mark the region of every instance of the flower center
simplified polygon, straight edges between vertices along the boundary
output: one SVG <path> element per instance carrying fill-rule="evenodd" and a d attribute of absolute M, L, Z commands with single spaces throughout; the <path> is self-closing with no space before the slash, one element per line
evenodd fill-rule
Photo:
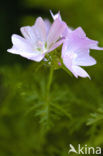
<path fill-rule="evenodd" d="M 38 41 L 37 44 L 37 48 L 36 48 L 39 52 L 44 53 L 47 51 L 47 42 Z"/>

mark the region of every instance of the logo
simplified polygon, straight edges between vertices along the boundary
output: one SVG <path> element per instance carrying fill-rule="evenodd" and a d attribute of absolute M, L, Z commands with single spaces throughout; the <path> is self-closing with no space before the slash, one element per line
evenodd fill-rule
<path fill-rule="evenodd" d="M 102 152 L 101 147 L 89 147 L 86 145 L 82 147 L 79 143 L 76 150 L 75 148 L 72 144 L 68 145 L 70 146 L 70 148 L 68 152 L 68 154 L 73 153 L 71 152 L 78 154 L 101 154 Z"/>

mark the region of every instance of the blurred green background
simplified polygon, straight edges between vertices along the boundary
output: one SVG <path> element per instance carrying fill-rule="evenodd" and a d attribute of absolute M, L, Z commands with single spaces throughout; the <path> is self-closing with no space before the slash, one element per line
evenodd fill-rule
<path fill-rule="evenodd" d="M 69 144 L 73 144 L 76 148 L 78 144 L 92 146 L 94 147 L 99 146 L 103 149 L 103 51 L 99 51 L 91 50 L 91 54 L 97 61 L 97 65 L 85 68 L 91 76 L 92 80 L 79 78 L 71 77 L 62 70 L 55 71 L 49 97 L 49 102 L 46 101 L 46 87 L 48 79 L 49 69 L 45 67 L 38 69 L 40 64 L 26 59 L 19 56 L 7 53 L 7 49 L 11 47 L 11 35 L 15 33 L 20 34 L 19 30 L 21 26 L 29 25 L 33 25 L 38 16 L 52 20 L 49 12 L 50 8 L 55 14 L 60 10 L 63 20 L 65 20 L 70 27 L 76 28 L 81 25 L 88 37 L 99 41 L 99 46 L 103 46 L 103 0 L 54 0 L 50 1 L 46 0 L 1 0 L 0 3 L 0 156 L 68 156 Z M 70 156 L 73 156 L 72 152 Z"/>

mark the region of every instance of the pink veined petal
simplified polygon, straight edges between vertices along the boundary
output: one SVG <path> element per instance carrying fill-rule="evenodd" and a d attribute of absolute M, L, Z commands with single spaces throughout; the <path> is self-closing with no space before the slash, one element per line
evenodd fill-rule
<path fill-rule="evenodd" d="M 103 50 L 103 47 L 99 47 L 98 44 L 96 47 L 96 45 L 92 47 L 91 48 L 91 49 L 98 50 Z"/>
<path fill-rule="evenodd" d="M 64 49 L 68 49 L 68 51 L 71 51 L 76 52 L 80 49 L 84 49 L 82 48 L 87 49 L 88 48 L 89 50 L 89 44 L 85 42 L 87 42 L 84 38 L 82 39 L 77 36 L 72 35 L 72 32 L 71 32 L 66 39 L 64 43 L 63 49 L 66 48 Z"/>
<path fill-rule="evenodd" d="M 18 35 L 14 34 L 12 36 L 12 42 L 15 47 L 19 49 L 27 51 L 31 51 L 32 50 L 31 45 L 29 42 L 22 37 Z"/>
<path fill-rule="evenodd" d="M 45 42 L 47 37 L 46 31 L 46 27 L 45 23 L 41 17 L 38 17 L 33 27 L 32 25 L 32 27 L 34 30 L 36 36 L 38 40 L 43 41 Z"/>
<path fill-rule="evenodd" d="M 80 36 L 78 37 L 82 38 L 86 37 L 86 35 L 84 31 L 81 27 L 76 28 L 73 32 L 72 31 L 73 35 Z"/>
<path fill-rule="evenodd" d="M 72 65 L 75 63 L 76 62 L 74 62 L 76 57 L 77 57 L 75 53 L 71 52 L 70 53 L 66 52 L 66 53 L 62 55 L 63 62 L 68 69 L 71 70 Z"/>
<path fill-rule="evenodd" d="M 38 51 L 34 51 L 30 52 L 31 51 L 25 52 L 27 51 L 22 51 L 21 49 L 17 49 L 14 45 L 12 48 L 7 50 L 8 52 L 19 55 L 26 58 L 37 62 L 41 61 L 44 57 L 45 54 L 43 54 Z"/>
<path fill-rule="evenodd" d="M 81 49 L 85 48 L 83 49 L 90 49 L 103 50 L 103 48 L 98 47 L 98 41 L 93 40 L 88 38 L 85 33 L 81 27 L 78 28 L 73 31 L 71 31 L 71 34 L 70 32 L 67 38 L 66 43 L 65 43 L 69 51 L 70 49 L 70 51 L 73 50 L 71 51 L 76 51 L 81 48 Z"/>
<path fill-rule="evenodd" d="M 35 34 L 33 28 L 29 26 L 24 26 L 26 27 L 21 27 L 21 30 L 20 28 L 22 35 L 26 38 L 24 39 L 29 39 L 27 40 L 32 41 L 32 44 L 35 44 L 36 40 L 37 39 Z"/>
<path fill-rule="evenodd" d="M 62 47 L 62 57 L 63 57 L 66 55 L 64 54 L 68 52 L 68 46 L 69 46 L 66 38 L 65 40 Z"/>
<path fill-rule="evenodd" d="M 81 48 L 87 48 L 88 47 L 89 48 L 91 42 L 87 40 L 86 35 L 84 32 L 81 27 L 78 28 L 70 32 L 67 37 L 64 43 L 64 48 L 68 49 L 68 51 L 75 51 Z"/>
<path fill-rule="evenodd" d="M 72 66 L 72 72 L 77 79 L 78 77 L 79 76 L 85 78 L 86 77 L 90 78 L 90 77 L 86 71 L 80 67 L 78 66 Z"/>
<path fill-rule="evenodd" d="M 27 57 L 27 58 L 34 61 L 39 62 L 44 58 L 45 54 L 42 54 L 34 55 L 33 54 Z"/>
<path fill-rule="evenodd" d="M 90 79 L 90 77 L 86 71 L 80 67 L 74 64 L 73 61 L 72 56 L 71 58 L 67 56 L 66 56 L 64 57 L 63 58 L 63 62 L 66 67 L 73 73 L 76 78 L 78 78 L 78 76 L 83 77 L 89 77 Z M 73 58 L 75 57 L 74 55 Z"/>
<path fill-rule="evenodd" d="M 75 65 L 86 66 L 91 66 L 96 64 L 96 60 L 92 57 L 90 56 L 86 56 L 88 57 L 83 57 L 79 58 L 79 56 L 75 61 Z"/>
<path fill-rule="evenodd" d="M 60 39 L 62 40 L 58 41 L 55 43 L 53 45 L 49 50 L 48 52 L 52 51 L 58 47 L 63 43 L 64 39 Z"/>
<path fill-rule="evenodd" d="M 66 26 L 64 22 L 62 22 L 58 19 L 56 19 L 53 23 L 50 29 L 47 40 L 47 45 L 49 49 L 58 39 L 59 41 L 59 39 L 62 35 L 64 31 Z"/>
<path fill-rule="evenodd" d="M 96 64 L 96 60 L 88 54 L 90 53 L 88 49 L 81 49 L 77 51 L 76 52 L 77 56 L 74 61 L 76 65 L 85 66 L 90 66 Z"/>
<path fill-rule="evenodd" d="M 24 51 L 24 50 L 16 48 L 14 45 L 12 48 L 7 50 L 8 52 L 19 55 L 26 57 L 31 54 L 29 53 Z"/>
<path fill-rule="evenodd" d="M 99 47 L 98 45 L 98 41 L 92 40 L 88 38 L 88 40 L 92 41 L 91 42 L 90 49 L 99 50 L 103 50 L 103 47 Z"/>
<path fill-rule="evenodd" d="M 19 54 L 19 49 L 18 51 L 14 45 L 12 48 L 7 50 L 7 52 L 9 52 L 13 54 Z"/>
<path fill-rule="evenodd" d="M 74 64 L 72 58 L 71 56 L 71 58 L 67 56 L 63 58 L 63 62 L 68 69 L 73 73 L 76 78 L 78 78 L 78 76 L 83 77 L 89 77 L 90 79 L 90 77 L 86 71 L 80 67 Z M 73 58 L 75 57 L 74 55 Z"/>
<path fill-rule="evenodd" d="M 42 54 L 38 51 L 36 51 L 32 49 L 32 45 L 28 43 L 29 42 L 20 36 L 18 35 L 12 35 L 13 48 L 12 46 L 12 48 L 7 50 L 8 52 L 12 52 L 11 53 L 20 55 L 24 57 L 32 60 L 39 61 L 42 59 L 43 59 L 44 55 L 45 54 Z"/>
<path fill-rule="evenodd" d="M 64 32 L 62 36 L 65 37 L 66 37 L 73 31 L 72 28 L 71 28 L 66 25 L 65 31 Z"/>
<path fill-rule="evenodd" d="M 96 60 L 92 58 L 89 54 L 89 50 L 87 49 L 81 49 L 83 48 L 75 50 L 72 48 L 70 46 L 68 50 L 68 43 L 64 43 L 63 45 L 62 52 L 62 58 L 66 56 L 64 55 L 68 55 L 68 57 L 71 57 L 69 55 L 72 53 L 76 54 L 76 56 L 77 57 L 73 58 L 73 62 L 75 65 L 88 66 L 96 64 Z M 71 58 L 67 58 L 69 59 Z"/>
<path fill-rule="evenodd" d="M 52 11 L 50 9 L 50 13 L 53 19 L 54 20 L 58 19 L 57 18 L 61 20 L 62 20 L 60 13 L 59 11 L 58 13 L 54 15 Z"/>
<path fill-rule="evenodd" d="M 46 34 L 48 35 L 51 25 L 50 21 L 47 19 L 44 20 L 46 27 Z"/>
<path fill-rule="evenodd" d="M 72 60 L 70 58 L 69 60 L 67 56 L 67 58 L 65 57 L 64 56 L 63 61 L 64 65 L 71 71 L 72 64 Z"/>
<path fill-rule="evenodd" d="M 22 55 L 26 57 L 30 56 L 34 55 L 32 56 L 36 56 L 41 53 L 37 51 L 35 51 L 31 50 L 33 51 L 29 51 L 22 49 L 20 49 L 14 45 L 12 48 L 7 50 L 9 52 L 15 54 Z"/>
<path fill-rule="evenodd" d="M 72 35 L 74 33 L 71 33 L 73 32 L 69 33 L 68 37 L 66 37 L 66 38 L 63 45 L 62 50 L 62 56 L 66 54 L 64 53 L 72 53 L 70 52 L 78 53 L 79 50 L 80 52 L 81 48 L 83 51 L 83 46 L 82 48 L 83 44 L 82 46 L 81 41 L 80 43 L 78 38 L 74 38 L 76 37 Z"/>
<path fill-rule="evenodd" d="M 63 21 L 61 17 L 60 12 L 58 12 L 58 13 L 54 15 L 52 11 L 50 9 L 50 13 L 52 17 L 54 20 L 59 19 L 62 23 Z M 68 26 L 67 25 L 65 22 L 66 26 L 65 30 L 62 36 L 65 37 L 69 34 L 67 33 L 69 33 L 73 30 Z"/>
<path fill-rule="evenodd" d="M 62 47 L 62 58 L 66 56 L 69 56 L 67 57 L 72 56 L 73 53 L 73 56 L 76 54 L 74 50 L 74 47 L 73 49 L 71 45 L 68 40 L 69 39 L 65 39 Z"/>

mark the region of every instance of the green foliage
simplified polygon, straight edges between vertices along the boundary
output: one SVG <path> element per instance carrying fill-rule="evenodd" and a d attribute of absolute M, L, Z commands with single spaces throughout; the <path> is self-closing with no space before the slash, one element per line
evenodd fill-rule
<path fill-rule="evenodd" d="M 69 144 L 71 143 L 76 146 L 78 143 L 91 145 L 93 146 L 102 145 L 103 141 L 103 128 L 102 124 L 103 120 L 103 109 L 101 105 L 102 97 L 100 94 L 100 90 L 98 90 L 95 84 L 91 81 L 87 79 L 82 79 L 74 81 L 76 78 L 70 78 L 63 70 L 55 71 L 53 81 L 50 91 L 48 95 L 47 89 L 47 85 L 49 72 L 49 68 L 43 66 L 38 69 L 39 63 L 33 63 L 28 66 L 21 67 L 19 64 L 11 68 L 11 66 L 9 67 L 5 66 L 0 69 L 1 77 L 1 88 L 2 92 L 1 96 L 0 115 L 0 152 L 3 156 L 14 155 L 29 155 L 31 156 L 35 154 L 39 156 L 50 155 L 50 156 L 55 155 L 68 156 Z M 100 108 L 96 113 L 96 107 Z M 90 88 L 87 88 L 87 82 Z"/>

